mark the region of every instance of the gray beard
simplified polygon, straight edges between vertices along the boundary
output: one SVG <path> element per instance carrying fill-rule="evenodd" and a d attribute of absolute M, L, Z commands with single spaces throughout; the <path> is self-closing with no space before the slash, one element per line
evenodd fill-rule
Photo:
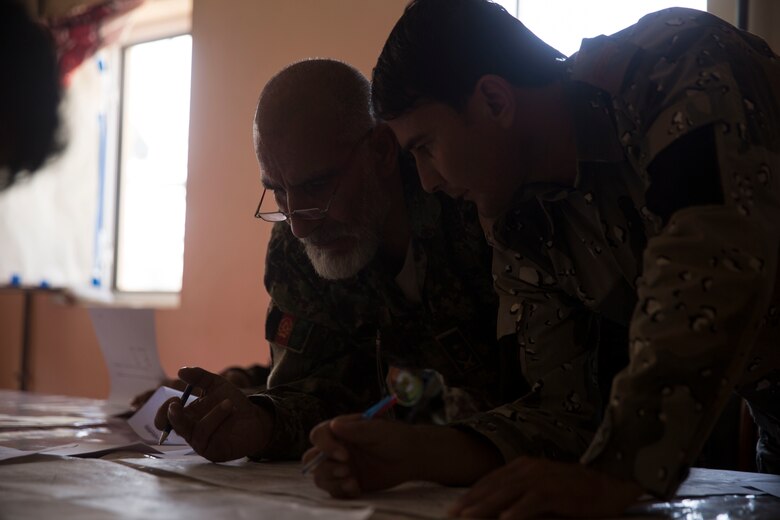
<path fill-rule="evenodd" d="M 354 276 L 372 260 L 378 248 L 378 240 L 374 237 L 367 238 L 356 236 L 356 245 L 352 250 L 341 254 L 333 254 L 304 240 L 304 244 L 307 255 L 318 275 L 324 279 L 337 280 L 349 278 Z"/>
<path fill-rule="evenodd" d="M 389 211 L 388 198 L 382 194 L 374 172 L 365 171 L 364 195 L 360 205 L 358 217 L 353 224 L 343 224 L 327 221 L 302 241 L 307 255 L 318 275 L 327 280 L 339 280 L 353 277 L 371 261 L 379 248 L 381 241 L 380 235 Z M 314 244 L 346 237 L 355 239 L 356 244 L 350 251 L 335 253 L 318 247 Z"/>

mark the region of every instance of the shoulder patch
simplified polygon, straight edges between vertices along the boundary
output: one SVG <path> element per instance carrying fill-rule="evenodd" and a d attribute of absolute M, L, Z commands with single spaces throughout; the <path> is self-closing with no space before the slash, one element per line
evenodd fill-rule
<path fill-rule="evenodd" d="M 273 307 L 268 314 L 266 321 L 266 340 L 287 348 L 292 351 L 299 353 L 303 352 L 311 334 L 314 324 L 290 314 L 282 312 L 279 308 Z"/>

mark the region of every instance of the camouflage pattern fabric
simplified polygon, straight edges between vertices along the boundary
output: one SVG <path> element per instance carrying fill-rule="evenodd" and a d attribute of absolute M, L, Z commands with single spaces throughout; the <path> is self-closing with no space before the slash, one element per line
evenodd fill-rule
<path fill-rule="evenodd" d="M 252 397 L 257 404 L 268 407 L 276 414 L 272 440 L 260 456 L 274 459 L 299 457 L 309 447 L 308 434 L 313 425 L 339 414 L 361 412 L 386 394 L 385 376 L 389 367 L 436 370 L 446 382 L 448 420 L 470 415 L 477 409 L 485 409 L 516 396 L 517 372 L 509 369 L 502 379 L 501 366 L 511 366 L 511 359 L 503 363 L 502 355 L 511 358 L 512 351 L 502 352 L 495 339 L 496 298 L 492 288 L 490 249 L 485 242 L 473 206 L 423 192 L 413 169 L 403 173 L 404 190 L 412 229 L 411 251 L 422 300 L 419 304 L 408 301 L 380 254 L 352 280 L 329 281 L 318 277 L 299 242 L 285 222 L 275 225 L 269 245 L 264 283 L 272 299 L 266 322 L 266 337 L 271 344 L 272 368 L 267 391 Z"/>
<path fill-rule="evenodd" d="M 703 12 L 676 8 L 651 14 L 618 34 L 585 40 L 580 51 L 569 60 L 568 92 L 576 122 L 579 174 L 574 188 L 529 185 L 518 194 L 517 209 L 488 228 L 488 238 L 496 245 L 495 270 L 500 297 L 499 327 L 514 330 L 527 363 L 536 363 L 543 348 L 583 351 L 563 324 L 568 313 L 585 307 L 622 324 L 629 317 L 629 365 L 614 378 L 604 420 L 581 462 L 621 478 L 632 479 L 657 496 L 670 496 L 683 480 L 733 389 L 747 399 L 760 430 L 759 467 L 777 473 L 780 442 L 780 339 L 777 278 L 780 225 L 780 106 L 780 63 L 765 42 Z M 563 364 L 540 367 L 540 396 L 565 369 Z M 686 158 L 685 147 L 703 137 L 707 154 Z M 712 183 L 720 199 L 700 195 L 711 190 Z M 676 166 L 671 157 L 691 162 Z M 673 208 L 668 216 L 658 209 L 666 206 Z M 560 402 L 566 390 L 552 394 Z M 603 350 L 603 357 L 620 356 Z"/>

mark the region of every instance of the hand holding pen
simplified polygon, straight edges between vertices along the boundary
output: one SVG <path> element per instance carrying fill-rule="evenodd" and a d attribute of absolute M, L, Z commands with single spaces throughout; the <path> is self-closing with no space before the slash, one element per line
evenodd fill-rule
<path fill-rule="evenodd" d="M 384 398 L 366 410 L 361 415 L 361 419 L 368 420 L 376 416 L 381 414 L 392 407 L 398 400 L 395 395 L 389 395 Z M 302 474 L 305 475 L 316 469 L 327 457 L 327 452 L 321 451 L 317 456 L 307 462 L 302 468 Z"/>
<path fill-rule="evenodd" d="M 158 445 L 162 445 L 166 440 L 170 434 L 172 430 L 172 426 L 169 421 L 162 431 L 158 441 Z M 187 385 L 180 399 L 181 405 L 183 407 L 185 407 L 188 399 L 190 396 L 194 388 L 192 384 L 187 384 Z"/>
<path fill-rule="evenodd" d="M 321 423 L 312 429 L 310 437 L 313 447 L 303 455 L 303 463 L 307 466 L 312 465 L 310 471 L 316 485 L 337 498 L 354 498 L 365 492 L 389 488 L 406 481 L 415 479 L 416 471 L 423 466 L 422 462 L 428 455 L 424 450 L 431 450 L 430 428 L 447 429 L 439 426 L 412 425 L 398 421 L 379 418 L 365 420 L 361 413 L 337 417 Z M 311 462 L 318 458 L 322 459 L 316 466 Z M 321 453 L 328 454 L 322 458 Z"/>
<path fill-rule="evenodd" d="M 201 396 L 185 408 L 179 398 L 173 398 L 166 401 L 157 412 L 154 422 L 157 429 L 164 430 L 168 425 L 188 443 L 196 453 L 213 462 L 221 462 L 261 454 L 270 437 L 274 419 L 272 414 L 264 408 L 255 404 L 237 387 L 221 376 L 197 367 L 187 367 L 179 370 L 178 378 L 201 391 Z"/>

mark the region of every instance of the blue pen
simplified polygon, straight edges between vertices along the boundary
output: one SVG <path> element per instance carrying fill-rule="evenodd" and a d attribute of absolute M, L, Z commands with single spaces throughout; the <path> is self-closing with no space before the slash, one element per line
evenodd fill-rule
<path fill-rule="evenodd" d="M 397 402 L 397 397 L 394 395 L 389 395 L 384 398 L 364 411 L 361 416 L 363 420 L 368 420 L 390 408 Z M 327 454 L 324 452 L 320 452 L 316 457 L 303 466 L 302 473 L 304 475 L 315 469 L 327 458 Z"/>

